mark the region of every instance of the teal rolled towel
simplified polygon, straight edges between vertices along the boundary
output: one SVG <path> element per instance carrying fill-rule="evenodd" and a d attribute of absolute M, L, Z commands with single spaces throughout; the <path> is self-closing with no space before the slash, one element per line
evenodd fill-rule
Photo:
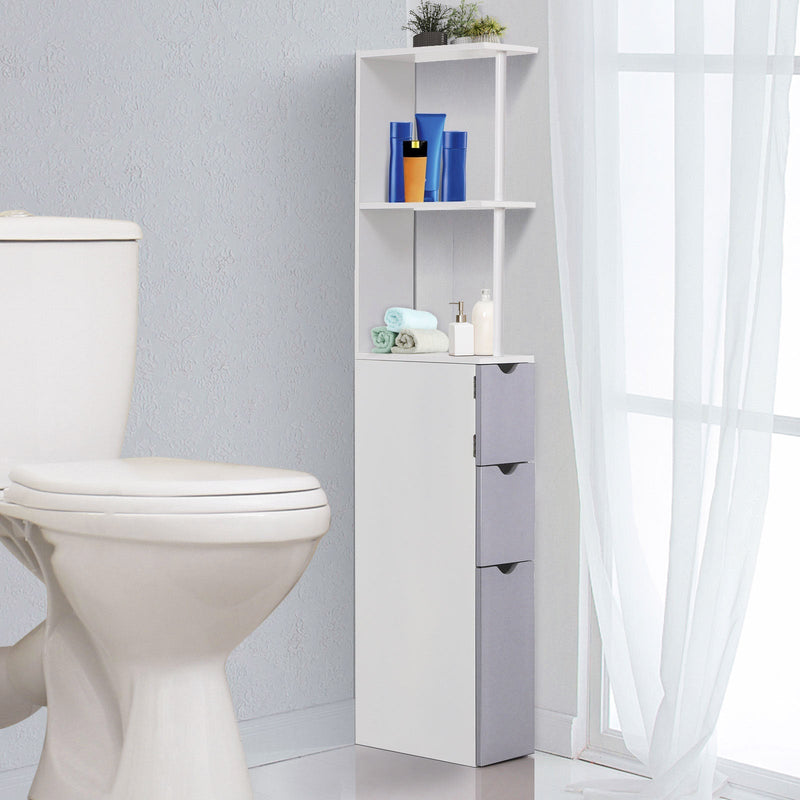
<path fill-rule="evenodd" d="M 438 320 L 432 313 L 420 310 L 400 307 L 390 307 L 385 314 L 385 324 L 389 331 L 398 333 L 403 329 L 436 329 L 438 326 Z"/>
<path fill-rule="evenodd" d="M 372 353 L 391 353 L 391 349 L 394 345 L 397 334 L 389 330 L 384 326 L 379 326 L 371 329 L 372 340 L 374 345 Z"/>

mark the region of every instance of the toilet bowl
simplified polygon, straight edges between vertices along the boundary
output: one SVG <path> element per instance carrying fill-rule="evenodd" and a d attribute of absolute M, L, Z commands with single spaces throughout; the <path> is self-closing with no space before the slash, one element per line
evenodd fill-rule
<path fill-rule="evenodd" d="M 46 579 L 50 599 L 63 597 L 58 608 L 48 612 L 44 640 L 53 643 L 55 660 L 44 657 L 49 711 L 47 740 L 31 797 L 37 800 L 93 798 L 112 800 L 171 800 L 180 796 L 196 800 L 247 800 L 252 796 L 224 669 L 228 654 L 273 611 L 302 575 L 331 520 L 326 497 L 315 477 L 303 472 L 158 458 L 41 464 L 13 467 L 0 507 L 0 514 L 13 522 L 14 539 L 32 550 Z M 74 742 L 74 721 L 88 715 L 96 721 L 87 723 L 78 742 Z M 66 682 L 58 673 L 69 663 L 81 664 Z M 68 649 L 84 650 L 63 658 Z"/>
<path fill-rule="evenodd" d="M 329 525 L 330 513 L 324 492 L 313 476 L 296 471 L 168 459 L 120 459 L 134 377 L 140 227 L 128 221 L 39 217 L 17 211 L 0 213 L 0 341 L 4 341 L 2 390 L 0 394 L 0 542 L 47 586 L 47 618 L 14 646 L 0 646 L 0 727 L 12 726 L 47 705 L 47 733 L 30 797 L 37 800 L 247 800 L 252 797 L 224 668 L 228 653 L 271 613 L 300 577 Z"/>

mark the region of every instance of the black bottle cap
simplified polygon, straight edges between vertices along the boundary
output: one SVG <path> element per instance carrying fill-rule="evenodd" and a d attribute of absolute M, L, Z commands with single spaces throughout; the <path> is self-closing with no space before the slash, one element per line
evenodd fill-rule
<path fill-rule="evenodd" d="M 404 140 L 403 145 L 403 157 L 427 157 L 427 140 Z"/>

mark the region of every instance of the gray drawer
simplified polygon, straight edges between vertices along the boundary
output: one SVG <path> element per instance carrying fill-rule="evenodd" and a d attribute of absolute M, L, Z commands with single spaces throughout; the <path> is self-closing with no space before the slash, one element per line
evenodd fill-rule
<path fill-rule="evenodd" d="M 534 364 L 493 364 L 476 366 L 476 465 L 491 465 L 530 461 L 534 460 Z"/>
<path fill-rule="evenodd" d="M 490 466 L 476 467 L 476 566 L 487 566 L 527 560 L 533 560 L 534 538 L 534 500 L 535 466 L 532 462 L 502 466 Z"/>
<path fill-rule="evenodd" d="M 522 562 L 502 568 L 486 567 L 477 569 L 477 753 L 477 765 L 482 766 L 534 753 L 534 562 Z"/>

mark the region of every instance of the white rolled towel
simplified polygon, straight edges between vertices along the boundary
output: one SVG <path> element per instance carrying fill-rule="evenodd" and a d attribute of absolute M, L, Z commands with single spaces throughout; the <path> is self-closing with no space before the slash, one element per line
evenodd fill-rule
<path fill-rule="evenodd" d="M 447 334 L 437 329 L 402 329 L 398 334 L 391 352 L 395 354 L 432 353 L 447 352 L 449 347 L 449 340 Z"/>

